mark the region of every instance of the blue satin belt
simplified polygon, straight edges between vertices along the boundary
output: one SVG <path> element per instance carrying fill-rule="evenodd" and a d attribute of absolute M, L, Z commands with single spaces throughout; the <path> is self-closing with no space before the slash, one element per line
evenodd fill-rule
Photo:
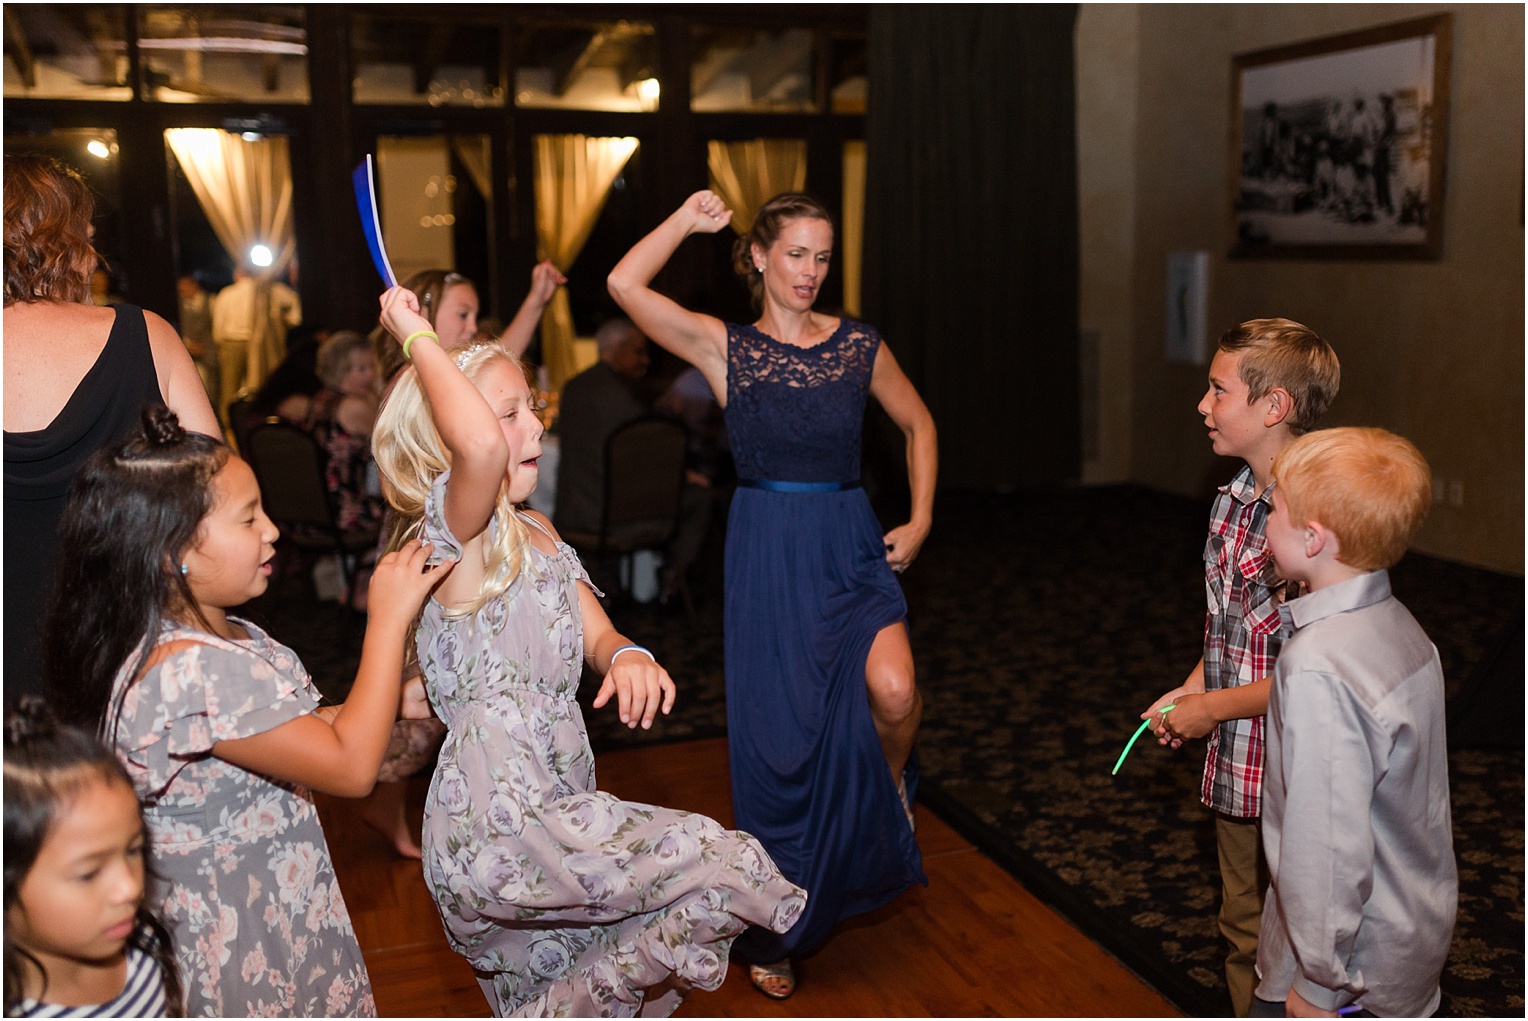
<path fill-rule="evenodd" d="M 764 479 L 739 479 L 736 485 L 746 488 L 752 488 L 781 493 L 821 493 L 845 491 L 861 488 L 861 481 L 835 482 L 799 482 Z"/>

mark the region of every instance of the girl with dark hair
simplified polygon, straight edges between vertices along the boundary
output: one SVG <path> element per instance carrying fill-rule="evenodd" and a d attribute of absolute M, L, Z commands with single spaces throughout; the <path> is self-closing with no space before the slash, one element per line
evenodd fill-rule
<path fill-rule="evenodd" d="M 718 196 L 699 191 L 628 253 L 608 276 L 610 294 L 650 338 L 700 369 L 722 406 L 739 478 L 729 516 L 726 548 L 725 655 L 729 744 L 736 823 L 759 838 L 787 877 L 810 892 L 805 916 L 783 937 L 755 928 L 738 944 L 758 989 L 780 1000 L 795 990 L 790 958 L 813 951 L 840 919 L 877 908 L 923 877 L 911 809 L 917 774 L 913 748 L 922 708 L 905 623 L 906 605 L 895 575 L 910 566 L 930 529 L 937 458 L 934 422 L 921 399 L 873 327 L 812 308 L 830 266 L 834 227 L 827 211 L 808 195 L 783 193 L 766 203 L 734 248 L 735 269 L 746 280 L 761 316 L 756 324 L 738 325 L 685 309 L 649 284 L 688 235 L 721 231 L 733 215 Z M 860 485 L 861 422 L 867 394 L 873 395 L 906 436 L 913 518 L 884 534 Z"/>
<path fill-rule="evenodd" d="M 266 590 L 278 532 L 262 509 L 250 467 L 208 437 L 184 431 L 167 408 L 150 406 L 139 431 L 93 456 L 76 480 L 61 528 L 60 584 L 47 629 L 48 672 L 54 700 L 76 722 L 96 728 L 115 750 L 143 801 L 156 861 L 166 880 L 155 892 L 159 912 L 172 930 L 190 1015 L 371 1015 L 376 1012 L 368 978 L 308 788 L 355 798 L 371 790 L 399 705 L 404 640 L 426 594 L 448 569 L 425 567 L 429 549 L 414 541 L 381 560 L 373 575 L 369 618 L 358 674 L 344 705 L 319 709 L 317 692 L 295 654 L 252 624 L 227 613 Z"/>
<path fill-rule="evenodd" d="M 146 841 L 140 806 L 124 768 L 95 738 L 80 729 L 60 726 L 38 696 L 24 696 L 4 720 L 4 1008 L 6 1016 L 84 1017 L 179 1017 L 180 989 L 168 931 L 144 904 Z"/>
<path fill-rule="evenodd" d="M 43 155 L 6 155 L 4 159 L 4 555 L 4 650 L 5 702 L 42 689 L 37 623 L 51 591 L 57 557 L 57 529 L 72 478 L 88 455 L 123 436 L 134 425 L 145 402 L 164 402 L 176 411 L 188 427 L 216 437 L 221 432 L 196 368 L 174 328 L 157 315 L 124 303 L 101 309 L 90 304 L 90 279 L 100 260 L 91 242 L 94 201 L 90 188 L 78 171 Z"/>

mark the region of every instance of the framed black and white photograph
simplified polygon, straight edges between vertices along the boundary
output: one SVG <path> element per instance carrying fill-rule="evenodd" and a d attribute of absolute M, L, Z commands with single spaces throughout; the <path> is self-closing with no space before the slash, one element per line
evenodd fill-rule
<path fill-rule="evenodd" d="M 1314 258 L 1437 258 L 1441 253 L 1452 15 L 1444 14 L 1233 57 L 1231 159 L 1235 256 Z"/>

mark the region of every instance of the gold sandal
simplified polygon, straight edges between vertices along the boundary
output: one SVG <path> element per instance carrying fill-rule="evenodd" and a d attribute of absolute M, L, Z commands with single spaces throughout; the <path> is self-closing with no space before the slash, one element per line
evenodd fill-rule
<path fill-rule="evenodd" d="M 899 779 L 896 786 L 897 791 L 910 828 L 916 833 L 916 827 L 913 808 L 910 801 L 904 777 Z"/>
<path fill-rule="evenodd" d="M 776 964 L 768 965 L 753 964 L 749 966 L 749 976 L 752 983 L 762 994 L 776 1000 L 785 1000 L 795 992 L 795 978 L 792 965 L 788 958 Z"/>

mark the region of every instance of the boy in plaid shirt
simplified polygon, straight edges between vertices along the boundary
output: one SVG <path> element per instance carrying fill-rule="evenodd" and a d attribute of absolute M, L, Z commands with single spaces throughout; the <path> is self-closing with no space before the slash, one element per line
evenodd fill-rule
<path fill-rule="evenodd" d="M 1205 552 L 1207 608 L 1203 657 L 1181 685 L 1160 696 L 1144 714 L 1161 741 L 1178 747 L 1184 739 L 1209 736 L 1201 799 L 1214 813 L 1223 892 L 1218 926 L 1230 945 L 1226 966 L 1227 983 L 1237 1017 L 1251 1010 L 1258 934 L 1263 900 L 1259 819 L 1262 788 L 1264 717 L 1280 642 L 1279 603 L 1298 594 L 1286 591 L 1276 572 L 1265 537 L 1274 459 L 1288 444 L 1314 426 L 1337 393 L 1340 371 L 1335 351 L 1313 331 L 1290 320 L 1274 318 L 1247 321 L 1223 334 L 1210 368 L 1208 390 L 1199 404 L 1214 452 L 1246 462 L 1214 502 Z"/>

